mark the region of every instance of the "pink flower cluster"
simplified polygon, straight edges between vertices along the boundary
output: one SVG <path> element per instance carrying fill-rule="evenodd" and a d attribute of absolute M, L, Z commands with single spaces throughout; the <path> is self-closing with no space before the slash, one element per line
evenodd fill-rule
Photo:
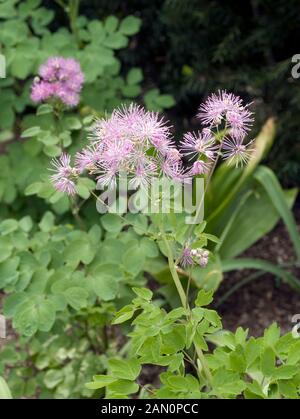
<path fill-rule="evenodd" d="M 47 60 L 39 69 L 39 75 L 33 83 L 31 91 L 31 99 L 37 103 L 48 101 L 50 99 L 58 99 L 65 105 L 69 107 L 76 106 L 79 102 L 79 96 L 84 80 L 84 76 L 81 70 L 79 62 L 71 58 L 53 57 Z"/>
<path fill-rule="evenodd" d="M 114 188 L 119 177 L 125 174 L 129 180 L 129 188 L 134 189 L 147 186 L 150 182 L 151 178 L 165 176 L 176 181 L 190 181 L 193 176 L 203 175 L 209 172 L 211 168 L 211 163 L 219 157 L 234 162 L 238 165 L 246 162 L 251 155 L 247 149 L 244 139 L 252 121 L 251 114 L 237 96 L 220 91 L 218 95 L 212 95 L 200 108 L 199 116 L 206 127 L 201 132 L 185 134 L 181 143 L 180 151 L 176 149 L 170 128 L 158 113 L 147 111 L 143 108 L 134 104 L 114 110 L 110 117 L 97 120 L 91 129 L 89 140 L 89 145 L 75 155 L 75 168 L 70 167 L 70 157 L 64 154 L 59 161 L 55 160 L 53 164 L 57 173 L 51 177 L 56 188 L 70 195 L 75 194 L 75 185 L 74 180 L 85 171 L 96 177 L 98 187 Z M 182 160 L 183 156 L 187 157 L 189 167 L 185 169 Z M 41 72 L 45 77 L 49 77 L 47 72 L 49 69 L 47 65 Z M 224 131 L 220 136 L 219 128 Z"/>
<path fill-rule="evenodd" d="M 182 181 L 185 177 L 181 157 L 172 140 L 170 128 L 157 113 L 146 111 L 141 107 L 132 104 L 128 107 L 124 106 L 114 111 L 110 118 L 99 119 L 92 128 L 90 139 L 91 144 L 75 156 L 75 165 L 80 172 L 87 170 L 91 173 L 96 175 L 99 186 L 115 187 L 118 176 L 124 173 L 129 177 L 129 187 L 135 189 L 141 186 L 147 186 L 151 178 L 164 175 L 174 180 Z"/>
<path fill-rule="evenodd" d="M 190 170 L 191 175 L 204 174 L 210 170 L 210 165 L 218 156 L 230 162 L 234 162 L 237 166 L 246 163 L 251 155 L 247 147 L 252 143 L 244 144 L 245 137 L 250 129 L 253 122 L 252 114 L 248 109 L 248 105 L 243 105 L 242 101 L 239 97 L 225 91 L 219 91 L 218 94 L 213 94 L 200 106 L 198 116 L 205 127 L 202 132 L 185 134 L 181 143 L 181 148 L 182 154 L 188 157 L 189 161 L 197 159 L 193 164 Z M 225 133 L 218 138 L 218 134 L 223 131 Z"/>

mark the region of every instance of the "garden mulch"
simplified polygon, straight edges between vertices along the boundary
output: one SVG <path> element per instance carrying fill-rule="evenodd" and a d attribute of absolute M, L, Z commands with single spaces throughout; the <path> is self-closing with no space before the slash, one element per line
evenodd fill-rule
<path fill-rule="evenodd" d="M 222 304 L 218 308 L 219 313 L 222 317 L 224 327 L 233 331 L 240 325 L 244 328 L 248 328 L 251 335 L 258 336 L 262 335 L 264 329 L 274 322 L 280 326 L 283 332 L 289 332 L 293 326 L 291 319 L 295 314 L 300 314 L 300 294 L 293 290 L 289 285 L 277 280 L 270 274 L 264 274 L 264 275 L 242 287 L 233 294 Z M 292 243 L 284 225 L 281 221 L 276 228 L 244 253 L 241 257 L 259 258 L 274 262 L 275 264 L 292 262 L 296 259 Z M 241 281 L 254 271 L 237 271 L 229 274 L 225 274 L 224 279 L 216 295 L 216 304 L 223 295 L 240 281 Z M 295 208 L 295 214 L 299 232 L 300 230 L 300 204 Z M 295 266 L 288 269 L 300 280 L 300 267 Z"/>

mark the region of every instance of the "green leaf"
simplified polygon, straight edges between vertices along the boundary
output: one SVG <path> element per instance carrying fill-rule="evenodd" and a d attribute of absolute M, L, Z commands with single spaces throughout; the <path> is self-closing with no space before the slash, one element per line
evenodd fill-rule
<path fill-rule="evenodd" d="M 147 237 L 143 237 L 141 240 L 140 245 L 143 251 L 143 252 L 147 258 L 157 258 L 159 255 L 159 251 L 157 246 L 155 242 L 149 238 Z"/>
<path fill-rule="evenodd" d="M 118 283 L 122 278 L 121 273 L 115 265 L 107 264 L 101 264 L 93 268 L 89 276 L 90 277 L 92 289 L 99 298 L 105 301 L 113 300 L 116 296 L 118 291 Z"/>
<path fill-rule="evenodd" d="M 202 268 L 198 266 L 192 269 L 192 276 L 194 279 L 197 286 L 206 290 L 216 290 L 221 282 L 223 278 L 222 267 L 219 257 L 214 257 L 211 253 L 210 257 L 209 262 L 206 267 Z"/>
<path fill-rule="evenodd" d="M 139 375 L 141 370 L 141 366 L 138 360 L 136 359 L 121 360 L 119 359 L 110 359 L 108 363 L 109 367 L 110 374 L 115 377 L 119 379 L 130 380 L 132 381 L 136 379 Z"/>
<path fill-rule="evenodd" d="M 79 196 L 83 199 L 88 199 L 90 195 L 90 191 L 89 190 L 86 186 L 79 183 L 76 186 L 76 191 Z"/>
<path fill-rule="evenodd" d="M 24 131 L 21 135 L 21 138 L 27 138 L 34 137 L 41 133 L 41 128 L 39 126 L 36 126 L 29 128 Z"/>
<path fill-rule="evenodd" d="M 300 291 L 300 281 L 290 273 L 277 266 L 276 266 L 269 262 L 264 260 L 257 259 L 243 258 L 238 259 L 222 261 L 222 268 L 223 272 L 227 272 L 235 270 L 250 269 L 255 269 L 271 273 L 277 277 L 281 278 L 286 282 L 292 287 L 298 291 Z"/>
<path fill-rule="evenodd" d="M 113 325 L 118 324 L 124 323 L 126 321 L 132 318 L 135 312 L 135 309 L 131 306 L 126 306 L 124 307 L 116 313 L 114 320 L 112 322 Z"/>
<path fill-rule="evenodd" d="M 0 223 L 0 232 L 2 235 L 6 235 L 9 234 L 18 229 L 19 225 L 16 219 L 6 219 Z"/>
<path fill-rule="evenodd" d="M 286 202 L 285 198 L 284 193 L 273 171 L 265 166 L 260 166 L 255 173 L 255 177 L 261 184 L 265 189 L 269 195 L 272 202 L 279 214 L 283 220 L 289 233 L 291 239 L 294 245 L 298 260 L 300 261 L 300 237 L 298 233 L 297 226 L 292 213 L 289 208 Z"/>
<path fill-rule="evenodd" d="M 122 258 L 122 262 L 125 269 L 128 272 L 135 276 L 140 272 L 143 270 L 145 263 L 146 257 L 144 251 L 145 250 L 138 245 L 136 245 L 129 248 L 128 249 L 128 250 L 123 253 Z"/>
<path fill-rule="evenodd" d="M 217 248 L 222 258 L 232 258 L 237 256 L 274 228 L 279 219 L 279 215 L 277 211 L 265 190 L 259 184 L 253 185 L 250 181 L 244 185 L 246 191 L 242 194 L 238 195 L 236 199 L 232 202 L 230 207 L 216 220 L 217 228 L 214 232 L 221 235 L 221 243 Z M 296 190 L 289 190 L 284 192 L 286 201 L 289 207 L 293 206 L 296 196 Z M 252 227 L 255 223 L 255 228 Z M 209 229 L 212 227 L 209 224 Z"/>
<path fill-rule="evenodd" d="M 105 230 L 112 233 L 118 233 L 122 230 L 124 223 L 124 221 L 117 215 L 108 213 L 101 217 L 101 222 Z"/>
<path fill-rule="evenodd" d="M 24 192 L 26 196 L 34 195 L 39 193 L 43 185 L 44 184 L 40 182 L 36 182 L 31 184 L 25 189 L 25 192 Z"/>
<path fill-rule="evenodd" d="M 12 399 L 12 395 L 6 382 L 3 377 L 0 376 L 0 399 Z"/>
<path fill-rule="evenodd" d="M 46 146 L 45 146 L 43 150 L 44 150 L 45 154 L 49 156 L 50 157 L 56 157 L 60 155 L 62 151 L 61 147 L 60 147 L 56 145 L 48 145 Z"/>
<path fill-rule="evenodd" d="M 213 377 L 212 384 L 212 394 L 223 395 L 230 395 L 235 396 L 240 394 L 244 391 L 246 387 L 246 383 L 240 380 L 239 374 L 227 371 L 224 369 L 219 369 Z"/>
<path fill-rule="evenodd" d="M 136 383 L 129 380 L 118 380 L 108 385 L 107 387 L 109 391 L 114 393 L 118 395 L 125 395 L 132 394 L 136 393 L 139 389 L 139 385 Z"/>
<path fill-rule="evenodd" d="M 64 377 L 64 373 L 62 370 L 58 370 L 52 369 L 53 370 L 48 370 L 45 375 L 43 381 L 45 385 L 48 389 L 54 389 L 57 385 L 63 381 Z"/>
<path fill-rule="evenodd" d="M 176 103 L 172 95 L 164 94 L 163 95 L 159 95 L 156 100 L 156 103 L 161 107 L 164 109 L 168 109 L 174 106 Z"/>
<path fill-rule="evenodd" d="M 172 330 L 168 333 L 161 335 L 162 340 L 162 344 L 160 349 L 160 353 L 169 355 L 170 354 L 174 354 L 181 351 L 185 348 L 186 340 L 186 330 L 184 325 L 175 325 Z"/>
<path fill-rule="evenodd" d="M 77 240 L 71 241 L 66 247 L 64 253 L 64 259 L 69 263 L 76 266 L 81 262 L 87 265 L 91 263 L 95 255 L 96 249 L 92 247 L 91 243 L 83 238 Z"/>
<path fill-rule="evenodd" d="M 269 328 L 264 331 L 264 342 L 266 346 L 275 347 L 275 346 L 278 341 L 280 337 L 280 329 L 275 322 Z"/>
<path fill-rule="evenodd" d="M 51 105 L 47 104 L 43 104 L 38 107 L 36 112 L 37 116 L 48 114 L 53 112 L 53 107 Z"/>
<path fill-rule="evenodd" d="M 245 177 L 252 173 L 258 165 L 268 153 L 274 141 L 276 134 L 276 126 L 274 118 L 270 117 L 263 126 L 261 130 L 256 138 L 254 144 L 254 148 L 251 157 L 246 166 L 244 175 Z"/>
<path fill-rule="evenodd" d="M 124 96 L 124 97 L 129 98 L 134 98 L 138 96 L 141 92 L 142 89 L 141 88 L 139 85 L 126 85 L 122 87 L 122 92 Z"/>
<path fill-rule="evenodd" d="M 213 291 L 209 291 L 207 292 L 203 289 L 199 291 L 195 302 L 195 305 L 198 307 L 206 306 L 210 304 L 213 300 Z"/>
<path fill-rule="evenodd" d="M 75 309 L 75 310 L 79 310 L 82 308 L 87 306 L 87 301 L 89 294 L 87 290 L 81 287 L 77 287 L 73 286 L 75 287 L 71 287 L 64 291 L 63 295 L 64 295 L 69 305 Z"/>
<path fill-rule="evenodd" d="M 128 84 L 131 85 L 135 85 L 139 83 L 143 80 L 143 74 L 141 69 L 139 68 L 132 68 L 128 73 L 126 79 Z"/>
<path fill-rule="evenodd" d="M 7 260 L 2 262 L 0 265 L 0 289 L 3 288 L 12 283 L 18 278 L 19 274 L 17 270 L 18 267 L 20 262 L 20 258 L 16 256 Z"/>
<path fill-rule="evenodd" d="M 55 320 L 56 314 L 55 307 L 53 303 L 43 297 L 39 296 L 34 296 L 28 300 L 18 306 L 15 316 L 13 320 L 13 326 L 21 333 L 26 336 L 32 336 L 39 330 L 46 332 L 49 332 L 53 325 Z"/>
<path fill-rule="evenodd" d="M 142 22 L 141 19 L 138 18 L 134 16 L 128 16 L 124 19 L 123 19 L 120 25 L 119 31 L 123 34 L 126 35 L 132 35 L 136 34 L 139 30 Z"/>
<path fill-rule="evenodd" d="M 275 369 L 275 370 L 272 374 L 272 378 L 275 379 L 285 380 L 290 379 L 296 375 L 299 371 L 299 366 L 283 365 L 279 367 Z"/>
<path fill-rule="evenodd" d="M 33 222 L 31 217 L 29 216 L 25 216 L 19 221 L 19 225 L 22 230 L 27 233 L 31 230 L 33 226 Z"/>
<path fill-rule="evenodd" d="M 13 249 L 9 242 L 4 238 L 3 242 L 1 239 L 0 244 L 0 263 L 5 261 L 6 260 L 11 256 Z"/>
<path fill-rule="evenodd" d="M 275 363 L 276 357 L 274 351 L 271 347 L 267 347 L 263 352 L 261 358 L 261 370 L 264 375 L 271 378 L 275 370 Z"/>
<path fill-rule="evenodd" d="M 48 232 L 52 230 L 53 226 L 54 226 L 55 218 L 52 212 L 47 211 L 44 215 L 42 219 L 39 224 L 40 229 L 44 232 Z"/>
<path fill-rule="evenodd" d="M 119 21 L 118 18 L 112 15 L 113 16 L 108 16 L 105 21 L 104 26 L 105 29 L 107 33 L 111 33 L 115 32 L 118 26 Z"/>
<path fill-rule="evenodd" d="M 220 165 L 214 175 L 210 184 L 206 202 L 207 210 L 209 214 L 208 223 L 209 229 L 218 235 L 223 232 L 228 219 L 231 214 L 232 206 L 239 198 L 239 194 L 241 190 L 245 185 L 245 182 L 249 182 L 249 177 L 257 166 L 259 162 L 269 148 L 273 141 L 275 136 L 275 125 L 273 119 L 269 119 L 263 127 L 256 139 L 252 156 L 250 161 L 244 171 L 238 170 L 234 167 L 224 164 Z"/>
<path fill-rule="evenodd" d="M 235 351 L 235 352 L 230 353 L 229 357 L 230 369 L 232 369 L 234 371 L 241 373 L 245 372 L 246 370 L 247 365 L 245 357 L 243 353 L 243 349 L 239 346 Z"/>
<path fill-rule="evenodd" d="M 3 130 L 5 131 L 0 132 L 0 143 L 12 140 L 14 137 L 14 133 L 12 131 L 8 130 Z"/>
<path fill-rule="evenodd" d="M 144 236 L 148 229 L 148 217 L 143 214 L 134 214 L 128 213 L 130 214 L 127 214 L 126 218 L 128 221 L 133 227 L 134 231 L 139 235 L 140 235 Z"/>
<path fill-rule="evenodd" d="M 149 301 L 151 300 L 153 295 L 152 291 L 146 288 L 132 288 L 132 289 L 136 295 L 143 299 L 147 301 Z"/>
<path fill-rule="evenodd" d="M 288 354 L 287 363 L 290 364 L 294 365 L 298 363 L 300 360 L 300 339 L 298 339 L 290 348 Z"/>
<path fill-rule="evenodd" d="M 4 315 L 10 318 L 14 316 L 19 305 L 28 299 L 26 293 L 22 292 L 18 293 L 19 292 L 15 292 L 6 297 L 4 303 L 3 311 Z"/>
<path fill-rule="evenodd" d="M 93 380 L 95 381 L 86 384 L 86 387 L 93 390 L 98 389 L 105 387 L 110 384 L 118 380 L 114 377 L 113 377 L 105 375 L 97 375 L 93 377 Z"/>
<path fill-rule="evenodd" d="M 113 33 L 107 36 L 103 42 L 104 45 L 109 48 L 114 49 L 120 49 L 126 47 L 128 43 L 128 41 L 127 37 L 118 32 L 119 33 Z"/>
<path fill-rule="evenodd" d="M 297 399 L 299 398 L 298 394 L 297 387 L 294 383 L 287 381 L 279 381 L 278 384 L 279 392 L 285 397 L 289 399 Z"/>
<path fill-rule="evenodd" d="M 222 326 L 221 322 L 220 317 L 216 311 L 214 310 L 212 310 L 204 309 L 204 318 L 209 321 L 212 325 L 216 327 L 221 328 Z"/>
<path fill-rule="evenodd" d="M 65 122 L 67 129 L 72 130 L 78 130 L 82 128 L 82 124 L 79 118 L 73 116 L 71 117 L 67 117 L 65 121 Z"/>

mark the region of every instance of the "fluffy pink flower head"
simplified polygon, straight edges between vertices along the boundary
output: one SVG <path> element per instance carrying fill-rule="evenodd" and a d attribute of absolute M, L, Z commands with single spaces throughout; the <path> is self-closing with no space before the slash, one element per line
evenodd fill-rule
<path fill-rule="evenodd" d="M 202 132 L 194 133 L 189 132 L 184 135 L 183 140 L 180 145 L 181 150 L 183 155 L 189 157 L 190 160 L 194 158 L 198 155 L 201 155 L 201 157 L 206 157 L 207 159 L 214 160 L 218 147 L 215 142 L 215 139 L 212 133 L 209 129 L 205 128 Z"/>
<path fill-rule="evenodd" d="M 116 183 L 117 177 L 124 173 L 129 177 L 130 185 L 134 188 L 147 185 L 152 177 L 164 175 L 176 180 L 181 179 L 183 171 L 181 157 L 172 140 L 170 128 L 158 114 L 153 112 L 148 112 L 143 108 L 133 104 L 127 107 L 123 106 L 112 113 L 111 117 L 98 120 L 91 129 L 90 141 L 98 150 L 91 155 L 85 150 L 76 156 L 76 167 L 81 171 L 85 169 L 89 170 L 90 164 L 97 168 L 94 172 L 98 174 L 98 185 L 113 187 Z M 85 165 L 83 161 L 83 156 L 88 158 Z"/>
<path fill-rule="evenodd" d="M 55 98 L 60 100 L 65 105 L 69 107 L 76 106 L 79 102 L 80 97 L 79 96 L 84 80 L 84 76 L 81 70 L 80 65 L 77 61 L 71 58 L 55 57 L 51 57 L 39 68 L 39 76 L 34 81 L 31 90 L 31 99 L 37 103 L 43 102 Z"/>
<path fill-rule="evenodd" d="M 200 106 L 198 115 L 197 115 L 204 125 L 215 127 L 219 125 L 223 122 L 225 127 L 237 137 L 243 137 L 251 128 L 253 121 L 252 114 L 248 109 L 248 105 L 243 105 L 241 98 L 225 91 L 219 91 L 218 94 L 213 94 Z"/>
<path fill-rule="evenodd" d="M 222 144 L 222 155 L 224 160 L 228 160 L 229 164 L 234 163 L 236 167 L 242 166 L 247 163 L 251 156 L 252 149 L 248 149 L 249 145 L 254 141 L 250 141 L 247 145 L 243 143 L 243 138 L 236 138 L 232 136 L 231 138 L 225 138 Z"/>
<path fill-rule="evenodd" d="M 77 178 L 78 174 L 77 170 L 70 165 L 71 159 L 69 155 L 64 153 L 57 159 L 53 159 L 51 163 L 53 167 L 51 170 L 55 173 L 51 176 L 51 180 L 56 190 L 63 192 L 71 196 L 76 194 L 76 184 L 75 182 Z"/>

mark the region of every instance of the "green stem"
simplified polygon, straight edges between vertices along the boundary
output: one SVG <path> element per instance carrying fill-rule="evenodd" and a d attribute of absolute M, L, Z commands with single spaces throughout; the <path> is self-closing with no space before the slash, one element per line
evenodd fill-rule
<path fill-rule="evenodd" d="M 208 366 L 206 362 L 205 357 L 202 350 L 194 343 L 195 348 L 198 358 L 199 359 L 206 377 L 209 384 L 212 388 L 212 375 Z"/>
<path fill-rule="evenodd" d="M 85 225 L 82 219 L 79 214 L 79 209 L 77 205 L 77 204 L 74 199 L 70 198 L 70 203 L 72 215 L 73 215 L 78 225 L 81 230 L 86 230 Z"/>
<path fill-rule="evenodd" d="M 174 256 L 171 248 L 165 234 L 163 227 L 161 222 L 159 227 L 163 241 L 166 247 L 169 266 L 171 274 L 179 295 L 181 300 L 182 306 L 188 311 L 188 315 L 190 318 L 191 313 L 190 309 L 188 305 L 187 297 L 178 275 L 174 261 Z M 212 387 L 212 376 L 209 368 L 206 362 L 205 357 L 200 347 L 194 342 L 193 342 L 196 352 L 198 358 L 200 362 L 207 380 L 208 384 Z"/>
<path fill-rule="evenodd" d="M 187 305 L 187 298 L 185 292 L 178 275 L 174 261 L 172 250 L 167 239 L 166 238 L 164 233 L 161 228 L 161 234 L 167 250 L 168 260 L 170 271 L 176 287 L 183 307 L 186 309 L 188 308 Z"/>
<path fill-rule="evenodd" d="M 209 174 L 207 179 L 205 188 L 199 205 L 196 211 L 195 215 L 196 223 L 190 225 L 187 231 L 186 236 L 189 238 L 192 234 L 195 228 L 196 224 L 201 212 L 203 203 L 204 203 L 204 199 L 214 172 L 217 166 L 217 164 L 219 160 L 219 153 L 221 149 L 221 144 L 223 143 L 220 143 L 220 146 L 218 150 L 218 156 L 215 160 Z"/>
<path fill-rule="evenodd" d="M 77 21 L 79 9 L 79 6 L 80 0 L 70 0 L 69 7 L 69 15 L 70 25 L 72 32 L 73 33 L 77 43 L 80 44 L 80 42 L 78 34 Z"/>

